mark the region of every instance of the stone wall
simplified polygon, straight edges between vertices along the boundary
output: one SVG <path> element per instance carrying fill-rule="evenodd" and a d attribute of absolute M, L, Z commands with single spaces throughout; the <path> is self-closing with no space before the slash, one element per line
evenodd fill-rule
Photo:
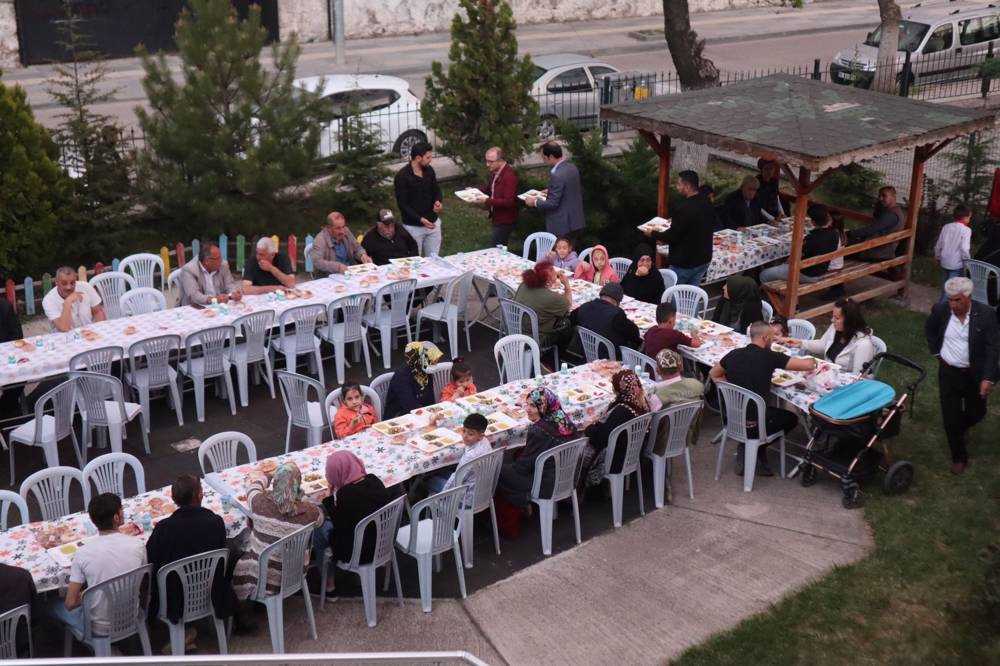
<path fill-rule="evenodd" d="M 14 0 L 0 0 L 0 69 L 7 69 L 19 66 L 19 47 L 14 6 Z"/>
<path fill-rule="evenodd" d="M 278 0 L 279 35 L 284 39 L 293 33 L 297 33 L 300 42 L 307 42 L 327 40 L 329 35 L 327 0 Z M 354 0 L 345 0 L 346 3 Z M 362 0 L 363 3 L 370 0 Z"/>

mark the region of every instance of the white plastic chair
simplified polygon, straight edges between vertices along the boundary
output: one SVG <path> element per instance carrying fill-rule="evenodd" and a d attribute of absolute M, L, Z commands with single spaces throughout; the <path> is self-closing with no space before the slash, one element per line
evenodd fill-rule
<path fill-rule="evenodd" d="M 127 383 L 137 392 L 144 417 L 144 432 L 149 434 L 150 412 L 150 390 L 160 388 L 167 388 L 179 425 L 183 427 L 183 396 L 178 387 L 178 373 L 171 364 L 172 357 L 179 355 L 180 337 L 174 333 L 145 339 L 133 343 L 128 350 L 129 364 L 130 368 L 125 377 Z"/>
<path fill-rule="evenodd" d="M 880 354 L 886 353 L 888 349 L 886 343 L 880 338 L 874 335 L 871 335 L 871 340 L 876 358 Z M 871 377 L 876 377 L 883 361 L 882 359 L 876 360 L 874 358 L 867 370 Z"/>
<path fill-rule="evenodd" d="M 91 431 L 95 428 L 106 428 L 109 436 L 112 452 L 121 452 L 127 424 L 137 416 L 141 417 L 141 431 L 146 455 L 150 454 L 148 435 L 148 421 L 139 404 L 124 401 L 122 384 L 116 377 L 84 372 L 71 372 L 70 376 L 77 379 L 77 392 L 85 406 L 82 411 L 82 424 L 83 440 L 81 448 L 81 463 L 86 464 L 87 452 L 91 442 Z"/>
<path fill-rule="evenodd" d="M 516 291 L 506 284 L 503 280 L 494 277 L 493 283 L 498 299 L 508 299 L 513 300 L 515 296 Z"/>
<path fill-rule="evenodd" d="M 667 289 L 676 285 L 678 279 L 676 273 L 671 269 L 666 268 L 664 269 L 658 269 L 664 282 L 664 288 Z M 662 297 L 661 298 L 661 302 L 663 302 Z"/>
<path fill-rule="evenodd" d="M 965 262 L 965 269 L 973 283 L 973 287 L 972 300 L 989 305 L 989 280 L 992 275 L 996 281 L 994 298 L 1000 298 L 1000 267 L 978 260 L 970 260 Z"/>
<path fill-rule="evenodd" d="M 370 352 L 367 343 L 367 329 L 364 324 L 363 317 L 370 302 L 370 296 L 366 294 L 358 294 L 340 298 L 331 302 L 327 307 L 327 323 L 317 329 L 317 335 L 334 347 L 337 378 L 338 383 L 344 384 L 346 344 L 356 343 L 363 351 L 368 377 L 372 375 Z M 342 314 L 342 321 L 338 321 L 338 313 Z"/>
<path fill-rule="evenodd" d="M 452 362 L 441 362 L 427 367 L 427 375 L 431 376 L 435 403 L 440 402 L 442 393 L 445 386 L 449 383 L 451 378 Z"/>
<path fill-rule="evenodd" d="M 578 326 L 577 331 L 580 338 L 587 364 L 603 358 L 613 360 L 617 360 L 617 356 L 615 346 L 610 340 L 591 330 L 582 326 Z M 602 357 L 602 348 L 605 355 Z"/>
<path fill-rule="evenodd" d="M 609 260 L 612 267 L 615 271 L 620 282 L 623 279 L 632 263 L 632 260 L 628 258 L 618 257 L 614 257 Z"/>
<path fill-rule="evenodd" d="M 238 465 L 239 453 L 241 449 L 246 451 L 249 464 L 257 461 L 257 455 L 255 445 L 252 439 L 244 433 L 233 431 L 226 431 L 210 436 L 199 445 L 198 452 L 198 458 L 203 475 L 213 472 L 219 472 Z"/>
<path fill-rule="evenodd" d="M 577 256 L 580 262 L 589 262 L 589 258 L 594 248 L 592 247 L 588 247 L 579 252 Z"/>
<path fill-rule="evenodd" d="M 342 395 L 343 387 L 339 387 L 328 393 L 324 401 L 323 406 L 323 410 L 326 414 L 329 422 L 332 439 L 338 439 L 334 430 L 333 422 L 335 418 L 336 411 L 340 406 L 342 402 Z M 376 423 L 381 420 L 381 399 L 377 391 L 368 386 L 359 385 L 363 397 L 373 408 Z"/>
<path fill-rule="evenodd" d="M 8 526 L 12 524 L 9 520 L 9 511 L 11 507 L 17 508 L 19 515 L 19 524 L 27 524 L 30 520 L 27 505 L 24 498 L 15 492 L 6 490 L 0 490 L 0 532 L 8 530 Z"/>
<path fill-rule="evenodd" d="M 310 371 L 318 374 L 319 382 L 325 386 L 325 381 L 321 350 L 321 340 L 316 335 L 319 320 L 326 314 L 326 308 L 318 303 L 290 308 L 279 316 L 277 337 L 271 336 L 269 351 L 276 354 L 283 354 L 285 358 L 285 369 L 292 374 L 296 372 L 298 358 L 303 355 L 308 356 Z M 290 334 L 287 329 L 290 324 L 294 327 L 294 333 Z"/>
<path fill-rule="evenodd" d="M 581 543 L 581 537 L 578 500 L 576 492 L 577 469 L 587 441 L 585 437 L 553 447 L 536 458 L 530 500 L 538 506 L 543 555 L 552 555 L 552 531 L 555 505 L 559 501 L 570 498 L 572 502 L 577 544 Z M 554 465 L 553 488 L 548 498 L 541 498 L 541 486 L 545 464 L 550 461 Z"/>
<path fill-rule="evenodd" d="M 490 453 L 476 458 L 458 467 L 454 474 L 454 486 L 472 485 L 471 489 L 461 507 L 461 533 L 462 551 L 467 569 L 473 567 L 474 529 L 474 518 L 476 514 L 488 508 L 491 514 L 494 541 L 496 553 L 500 555 L 500 547 L 496 514 L 494 501 L 505 450 L 501 448 Z"/>
<path fill-rule="evenodd" d="M 394 331 L 400 328 L 405 328 L 407 343 L 413 340 L 410 324 L 414 300 L 414 294 L 417 284 L 415 279 L 396 281 L 382 286 L 376 291 L 372 303 L 372 310 L 364 315 L 364 322 L 369 332 L 376 328 L 380 334 L 384 368 L 389 370 L 391 363 L 391 353 Z"/>
<path fill-rule="evenodd" d="M 648 413 L 634 418 L 612 430 L 608 438 L 608 443 L 604 453 L 604 478 L 609 480 L 611 491 L 613 522 L 615 528 L 621 527 L 625 479 L 631 474 L 635 474 L 637 482 L 637 495 L 641 515 L 645 515 L 640 457 L 652 415 Z M 619 446 L 622 433 L 626 435 L 625 452 L 620 472 L 611 472 L 615 452 Z"/>
<path fill-rule="evenodd" d="M 620 346 L 621 362 L 624 367 L 633 370 L 638 366 L 640 369 L 638 373 L 645 372 L 649 373 L 650 377 L 656 378 L 657 368 L 657 364 L 655 360 L 647 355 L 628 347 Z"/>
<path fill-rule="evenodd" d="M 164 265 L 161 257 L 155 254 L 147 253 L 138 253 L 126 257 L 119 263 L 119 271 L 129 273 L 134 279 L 137 287 L 156 289 L 155 278 L 158 269 L 160 277 L 160 291 L 163 291 L 165 282 L 164 275 Z"/>
<path fill-rule="evenodd" d="M 794 318 L 787 321 L 789 336 L 792 338 L 804 340 L 811 340 L 815 338 L 816 328 L 809 320 Z"/>
<path fill-rule="evenodd" d="M 78 461 L 82 465 L 82 453 L 73 428 L 73 419 L 76 402 L 76 381 L 71 379 L 60 384 L 39 397 L 35 404 L 35 417 L 12 430 L 9 437 L 10 484 L 13 488 L 15 481 L 15 444 L 39 447 L 43 450 L 46 466 L 50 468 L 59 466 L 58 445 L 63 438 L 70 437 L 74 445 Z"/>
<path fill-rule="evenodd" d="M 29 499 L 29 493 L 33 495 L 41 511 L 42 520 L 46 521 L 55 520 L 71 513 L 69 498 L 73 482 L 77 482 L 82 486 L 82 475 L 79 469 L 65 466 L 54 466 L 31 474 L 21 484 L 19 493 L 27 506 Z"/>
<path fill-rule="evenodd" d="M 526 335 L 516 334 L 504 336 L 494 344 L 494 355 L 500 378 L 500 383 L 507 383 L 542 376 L 538 343 Z"/>
<path fill-rule="evenodd" d="M 147 564 L 87 588 L 82 594 L 82 603 L 84 623 L 83 632 L 78 634 L 67 626 L 65 630 L 64 653 L 67 658 L 71 655 L 73 637 L 92 648 L 96 657 L 111 657 L 111 644 L 138 634 L 144 655 L 152 656 L 146 620 L 153 565 Z M 106 635 L 95 635 L 91 618 L 92 608 L 99 604 L 105 604 L 108 609 L 109 628 Z"/>
<path fill-rule="evenodd" d="M 744 477 L 743 486 L 745 493 L 752 490 L 757 460 L 757 451 L 760 446 L 776 441 L 780 442 L 780 455 L 781 477 L 785 478 L 785 445 L 784 432 L 766 433 L 766 407 L 763 398 L 752 392 L 725 381 L 716 381 L 720 403 L 724 405 L 725 413 L 723 436 L 719 445 L 716 468 L 716 481 L 720 478 L 726 442 L 731 439 L 744 444 Z M 758 436 L 751 439 L 747 423 L 747 407 L 751 404 L 756 405 Z"/>
<path fill-rule="evenodd" d="M 541 354 L 549 351 L 553 352 L 553 367 L 559 367 L 559 351 L 558 346 L 554 345 L 544 349 L 541 348 L 541 341 L 539 332 L 538 317 L 534 309 L 511 299 L 503 298 L 500 302 L 502 317 L 502 329 L 505 335 L 522 334 L 530 336 L 539 346 Z"/>
<path fill-rule="evenodd" d="M 140 287 L 124 293 L 119 301 L 123 316 L 127 317 L 161 311 L 166 309 L 166 299 L 162 291 L 149 287 Z"/>
<path fill-rule="evenodd" d="M 322 432 L 329 427 L 329 415 L 325 413 L 322 403 L 325 393 L 322 385 L 316 379 L 285 371 L 276 371 L 279 382 L 281 396 L 288 416 L 288 423 L 286 429 L 285 454 L 289 453 L 291 433 L 293 426 L 305 429 L 307 433 L 307 446 L 315 446 L 322 443 Z M 315 391 L 316 401 L 309 400 L 309 390 Z"/>
<path fill-rule="evenodd" d="M 306 582 L 305 560 L 312 541 L 313 525 L 309 524 L 267 546 L 260 554 L 256 593 L 254 600 L 264 604 L 267 610 L 270 635 L 273 653 L 284 654 L 284 623 L 283 604 L 285 599 L 301 591 L 306 609 L 311 639 L 318 640 L 311 598 Z M 272 595 L 267 594 L 267 586 L 269 563 L 272 558 L 281 563 L 281 582 L 279 591 Z"/>
<path fill-rule="evenodd" d="M 416 337 L 420 339 L 422 321 L 426 319 L 432 322 L 444 322 L 448 330 L 450 349 L 452 358 L 457 357 L 459 353 L 458 322 L 462 321 L 464 327 L 468 350 L 471 351 L 471 341 L 469 330 L 475 321 L 468 318 L 467 314 L 469 298 L 472 287 L 474 276 L 473 271 L 469 271 L 448 282 L 443 291 L 441 300 L 421 307 L 417 312 Z"/>
<path fill-rule="evenodd" d="M 108 320 L 124 317 L 121 307 L 121 298 L 127 291 L 136 287 L 136 281 L 132 276 L 121 271 L 107 271 L 96 275 L 88 282 L 99 294 Z"/>
<path fill-rule="evenodd" d="M 361 581 L 366 621 L 369 627 L 375 627 L 377 623 L 376 598 L 376 572 L 378 568 L 391 565 L 394 578 L 399 606 L 403 605 L 401 583 L 394 545 L 404 504 L 405 498 L 401 496 L 361 520 L 355 528 L 352 556 L 350 562 L 336 562 L 338 568 L 357 574 Z M 375 533 L 373 555 L 370 562 L 361 563 L 361 556 L 365 533 L 369 525 L 375 525 Z M 324 553 L 321 568 L 321 608 L 325 605 L 327 576 L 332 553 L 328 548 Z M 386 586 L 389 578 L 387 571 L 386 578 Z"/>
<path fill-rule="evenodd" d="M 548 232 L 541 231 L 530 234 L 525 240 L 523 246 L 522 258 L 536 262 L 546 257 L 551 251 L 557 240 L 556 236 Z"/>
<path fill-rule="evenodd" d="M 252 364 L 260 375 L 260 362 L 265 366 L 264 378 L 270 390 L 271 398 L 275 399 L 275 393 L 272 362 L 268 349 L 268 339 L 274 320 L 274 312 L 269 310 L 250 313 L 234 320 L 233 325 L 237 335 L 242 337 L 243 341 L 238 341 L 231 348 L 231 364 L 235 367 L 240 394 L 241 406 L 248 407 L 248 391 L 249 369 Z"/>
<path fill-rule="evenodd" d="M 113 452 L 96 457 L 83 468 L 82 475 L 84 506 L 89 505 L 90 499 L 95 495 L 91 493 L 91 483 L 96 489 L 96 494 L 111 493 L 122 499 L 126 498 L 124 484 L 126 467 L 131 468 L 136 482 L 136 494 L 142 494 L 146 492 L 145 476 L 143 466 L 139 459 L 130 454 L 121 452 L 117 453 Z"/>
<path fill-rule="evenodd" d="M 369 387 L 376 392 L 379 398 L 379 417 L 381 417 L 382 409 L 386 403 L 389 385 L 394 374 L 393 371 L 379 375 L 369 382 Z"/>
<path fill-rule="evenodd" d="M 181 269 L 179 268 L 170 272 L 167 281 L 167 289 L 170 291 L 176 291 L 177 295 L 176 303 L 179 304 L 184 301 L 183 286 L 181 279 Z"/>
<path fill-rule="evenodd" d="M 431 496 L 419 502 L 411 508 L 409 524 L 399 528 L 396 537 L 396 548 L 417 560 L 421 605 L 425 614 L 432 611 L 432 567 L 440 571 L 440 556 L 450 550 L 453 554 L 462 598 L 467 598 L 462 558 L 459 541 L 460 529 L 458 525 L 458 514 L 462 502 L 471 486 L 459 486 Z M 426 510 L 431 516 L 425 519 L 421 517 Z M 439 566 L 433 567 L 435 558 Z"/>
<path fill-rule="evenodd" d="M 660 302 L 674 301 L 678 313 L 690 317 L 703 319 L 709 302 L 708 294 L 702 288 L 690 285 L 676 285 L 665 290 Z"/>
<path fill-rule="evenodd" d="M 228 561 L 228 549 L 218 549 L 183 558 L 161 567 L 157 573 L 158 601 L 158 618 L 168 626 L 170 638 L 171 652 L 174 657 L 185 654 L 185 628 L 187 624 L 207 617 L 212 619 L 215 626 L 220 654 L 228 654 L 227 635 L 223 620 L 217 618 L 212 597 L 215 576 L 219 568 L 224 572 Z M 167 589 L 167 580 L 172 574 L 178 578 L 182 587 L 183 609 L 179 622 L 175 623 L 168 618 Z"/>
<path fill-rule="evenodd" d="M 25 604 L 0 614 L 0 660 L 17 660 L 18 654 L 17 635 L 22 617 L 26 625 L 29 653 L 29 658 L 33 658 L 33 641 L 31 631 L 31 616 L 29 604 Z"/>
<path fill-rule="evenodd" d="M 761 304 L 763 319 L 763 321 L 768 323 L 772 320 L 774 315 L 774 311 L 772 305 L 768 302 L 764 300 L 761 300 Z"/>
<path fill-rule="evenodd" d="M 121 364 L 124 360 L 124 349 L 119 346 L 106 346 L 81 352 L 73 356 L 69 362 L 69 370 L 89 372 L 113 376 L 114 365 L 116 362 Z M 117 378 L 121 379 L 120 373 Z"/>
<path fill-rule="evenodd" d="M 655 508 L 662 508 L 665 503 L 665 483 L 670 459 L 684 455 L 689 492 L 689 498 L 693 500 L 693 482 L 688 435 L 691 426 L 704 404 L 700 400 L 669 406 L 652 415 L 647 438 L 646 456 L 652 461 Z M 653 453 L 662 428 L 667 428 L 667 443 L 663 454 Z"/>
<path fill-rule="evenodd" d="M 205 383 L 207 379 L 220 379 L 224 384 L 232 415 L 236 416 L 236 402 L 231 373 L 231 350 L 235 344 L 235 328 L 229 324 L 205 329 L 189 334 L 185 341 L 185 359 L 179 366 L 180 373 L 190 378 L 194 386 L 197 420 L 203 423 L 205 419 Z"/>

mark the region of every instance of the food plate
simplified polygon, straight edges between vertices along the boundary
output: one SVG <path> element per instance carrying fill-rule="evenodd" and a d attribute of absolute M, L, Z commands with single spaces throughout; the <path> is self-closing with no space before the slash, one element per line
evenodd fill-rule
<path fill-rule="evenodd" d="M 48 550 L 76 540 L 83 539 L 85 535 L 80 526 L 76 525 L 71 521 L 65 521 L 54 524 L 48 523 L 38 523 L 39 527 L 32 530 L 39 545 Z"/>
<path fill-rule="evenodd" d="M 787 347 L 778 343 L 771 343 L 771 350 L 775 352 L 782 353 L 788 355 L 793 355 L 793 352 Z"/>
<path fill-rule="evenodd" d="M 451 430 L 444 428 L 438 428 L 428 432 L 420 433 L 411 438 L 410 443 L 419 450 L 425 453 L 434 453 L 440 449 L 456 445 L 462 443 L 462 436 Z"/>
<path fill-rule="evenodd" d="M 482 392 L 461 399 L 461 401 L 471 405 L 474 407 L 493 407 L 500 403 L 504 402 L 502 398 L 497 394 L 492 392 Z"/>
<path fill-rule="evenodd" d="M 414 414 L 430 418 L 434 417 L 445 418 L 454 418 L 463 416 L 465 412 L 453 402 L 443 402 L 414 410 Z"/>
<path fill-rule="evenodd" d="M 486 435 L 490 435 L 499 433 L 508 430 L 517 426 L 517 422 L 507 414 L 501 411 L 496 411 L 487 415 L 488 425 L 486 431 Z"/>
<path fill-rule="evenodd" d="M 573 387 L 566 390 L 565 395 L 567 402 L 578 404 L 589 402 L 607 395 L 606 392 L 594 386 L 586 388 Z"/>
<path fill-rule="evenodd" d="M 466 188 L 455 192 L 455 195 L 462 200 L 471 203 L 477 203 L 482 201 L 487 198 L 487 195 L 477 188 Z"/>
<path fill-rule="evenodd" d="M 273 473 L 276 469 L 278 465 L 276 461 L 272 459 L 268 459 L 261 462 L 258 466 L 258 470 L 265 475 Z"/>
<path fill-rule="evenodd" d="M 403 257 L 401 258 L 390 258 L 389 260 L 391 264 L 398 267 L 413 268 L 422 264 L 424 260 L 420 257 Z"/>
<path fill-rule="evenodd" d="M 302 475 L 301 491 L 306 495 L 313 495 L 328 490 L 329 486 L 324 474 L 317 472 L 310 472 Z"/>
<path fill-rule="evenodd" d="M 375 264 L 357 264 L 355 265 L 349 266 L 345 269 L 344 273 L 348 275 L 358 275 L 377 272 L 378 268 Z"/>
<path fill-rule="evenodd" d="M 26 340 L 22 339 L 18 339 L 12 343 L 15 348 L 21 349 L 25 349 L 30 345 Z"/>
<path fill-rule="evenodd" d="M 88 329 L 82 329 L 81 334 L 82 338 L 87 341 L 94 341 L 100 339 L 101 336 L 95 332 Z"/>
<path fill-rule="evenodd" d="M 545 194 L 535 189 L 531 189 L 517 196 L 520 199 L 525 200 L 529 197 L 534 197 L 542 199 L 546 198 Z"/>
<path fill-rule="evenodd" d="M 47 549 L 48 554 L 60 567 L 65 568 L 71 567 L 73 559 L 77 551 L 88 542 L 93 540 L 97 535 L 73 541 L 51 548 Z"/>
<path fill-rule="evenodd" d="M 371 428 L 385 435 L 392 436 L 403 434 L 421 425 L 421 421 L 408 414 L 393 419 L 376 423 Z"/>
<path fill-rule="evenodd" d="M 715 336 L 734 331 L 733 329 L 713 321 L 707 320 L 700 320 L 697 325 L 697 331 L 703 335 Z"/>
<path fill-rule="evenodd" d="M 803 378 L 800 376 L 795 375 L 785 370 L 779 370 L 775 370 L 772 376 L 772 384 L 779 387 L 787 387 L 800 382 Z"/>
<path fill-rule="evenodd" d="M 638 229 L 643 232 L 648 231 L 653 231 L 655 232 L 664 231 L 670 228 L 671 224 L 671 220 L 660 217 L 657 216 L 638 226 Z"/>

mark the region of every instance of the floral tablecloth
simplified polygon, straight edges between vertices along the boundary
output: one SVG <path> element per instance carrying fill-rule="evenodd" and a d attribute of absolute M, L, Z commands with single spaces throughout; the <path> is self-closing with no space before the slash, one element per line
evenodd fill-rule
<path fill-rule="evenodd" d="M 327 304 L 338 298 L 359 293 L 372 293 L 390 281 L 407 278 L 417 278 L 420 288 L 441 284 L 461 273 L 440 259 L 413 258 L 406 265 L 386 265 L 349 275 L 338 275 L 297 284 L 295 298 L 278 298 L 276 294 L 245 296 L 242 302 L 203 309 L 179 307 L 142 315 L 100 322 L 65 333 L 52 333 L 17 341 L 0 344 L 0 385 L 35 381 L 67 372 L 70 359 L 79 352 L 115 344 L 126 349 L 137 341 L 165 334 L 178 334 L 183 339 L 200 329 L 231 323 L 239 317 L 254 311 L 274 310 L 276 319 L 283 312 L 293 307 L 314 303 Z"/>

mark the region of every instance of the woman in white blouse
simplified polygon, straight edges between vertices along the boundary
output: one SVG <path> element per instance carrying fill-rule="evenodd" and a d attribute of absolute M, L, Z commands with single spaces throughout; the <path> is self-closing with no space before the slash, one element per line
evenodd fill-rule
<path fill-rule="evenodd" d="M 807 353 L 819 355 L 826 359 L 835 363 L 848 372 L 860 372 L 865 364 L 874 358 L 875 352 L 871 329 L 866 325 L 859 304 L 850 299 L 843 299 L 835 303 L 832 315 L 832 323 L 820 338 L 814 340 L 782 339 L 783 343 L 789 346 L 797 346 Z"/>

